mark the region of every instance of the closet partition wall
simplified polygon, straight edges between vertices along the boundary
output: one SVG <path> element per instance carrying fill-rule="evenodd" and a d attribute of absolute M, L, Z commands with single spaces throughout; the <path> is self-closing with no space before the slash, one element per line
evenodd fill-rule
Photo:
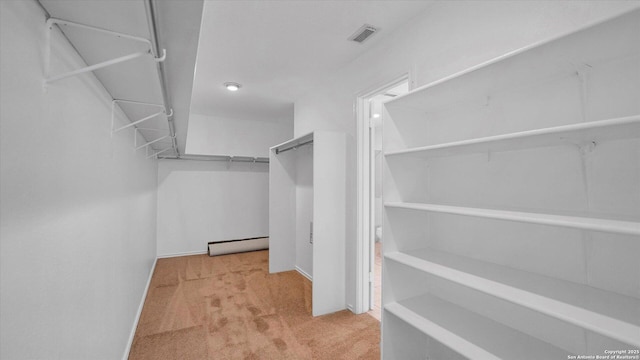
<path fill-rule="evenodd" d="M 346 167 L 346 134 L 326 131 L 316 131 L 270 148 L 269 206 L 269 237 L 270 254 L 269 264 L 271 273 L 285 271 L 296 270 L 312 281 L 312 301 L 313 315 L 317 316 L 345 309 L 345 273 Z"/>
<path fill-rule="evenodd" d="M 567 359 L 571 355 L 606 356 L 616 349 L 637 357 L 640 346 L 640 11 L 635 11 L 572 34 L 525 48 L 414 90 L 387 103 L 383 129 L 385 164 L 384 191 L 385 213 L 383 255 L 383 359 Z"/>

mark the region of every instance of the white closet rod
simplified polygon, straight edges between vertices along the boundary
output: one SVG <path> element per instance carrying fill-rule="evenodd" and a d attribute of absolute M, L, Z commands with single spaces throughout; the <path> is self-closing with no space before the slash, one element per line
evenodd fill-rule
<path fill-rule="evenodd" d="M 162 95 L 165 109 L 170 109 L 170 113 L 167 117 L 170 138 L 171 136 L 172 147 L 177 157 L 179 158 L 180 154 L 177 141 L 173 116 L 173 109 L 171 106 L 171 100 L 169 95 L 164 67 L 164 62 L 156 62 L 156 66 L 159 78 Z M 148 0 L 144 2 L 146 11 L 151 39 L 151 45 L 153 53 L 157 55 L 160 48 L 160 43 L 157 31 L 156 22 L 156 14 L 154 6 L 154 0 Z"/>
<path fill-rule="evenodd" d="M 160 157 L 160 159 L 171 160 L 180 160 L 203 161 L 217 161 L 233 163 L 234 162 L 264 163 L 269 164 L 269 159 L 265 157 L 258 157 L 236 156 L 194 156 L 184 155 L 179 157 Z"/>
<path fill-rule="evenodd" d="M 313 144 L 313 139 L 306 141 L 301 143 L 295 144 L 288 147 L 282 148 L 276 148 L 276 154 L 280 154 L 280 153 L 288 151 L 293 149 L 297 149 L 299 147 L 310 144 Z"/>

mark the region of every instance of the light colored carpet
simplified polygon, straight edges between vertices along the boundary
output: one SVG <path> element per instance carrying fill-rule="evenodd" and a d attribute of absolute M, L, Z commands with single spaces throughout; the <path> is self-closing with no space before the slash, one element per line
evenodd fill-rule
<path fill-rule="evenodd" d="M 129 359 L 354 359 L 379 359 L 380 323 L 368 314 L 355 315 L 348 311 L 317 317 L 311 317 L 311 283 L 295 271 L 268 274 L 268 251 L 254 252 L 213 257 L 202 255 L 163 259 L 158 260 L 135 336 Z"/>

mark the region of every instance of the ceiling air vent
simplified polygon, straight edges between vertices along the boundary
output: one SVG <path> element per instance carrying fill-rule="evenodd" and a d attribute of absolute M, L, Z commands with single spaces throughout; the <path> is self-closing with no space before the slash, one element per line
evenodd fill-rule
<path fill-rule="evenodd" d="M 366 24 L 361 27 L 352 35 L 347 39 L 353 41 L 360 43 L 362 43 L 377 31 L 378 29 L 370 25 Z"/>

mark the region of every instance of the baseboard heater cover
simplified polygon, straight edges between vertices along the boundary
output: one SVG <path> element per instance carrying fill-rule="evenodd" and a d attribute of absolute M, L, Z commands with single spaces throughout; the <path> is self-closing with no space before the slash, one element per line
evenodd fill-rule
<path fill-rule="evenodd" d="M 252 238 L 211 242 L 208 243 L 208 252 L 209 256 L 223 255 L 228 254 L 246 252 L 269 249 L 269 237 L 255 237 L 257 238 Z"/>

